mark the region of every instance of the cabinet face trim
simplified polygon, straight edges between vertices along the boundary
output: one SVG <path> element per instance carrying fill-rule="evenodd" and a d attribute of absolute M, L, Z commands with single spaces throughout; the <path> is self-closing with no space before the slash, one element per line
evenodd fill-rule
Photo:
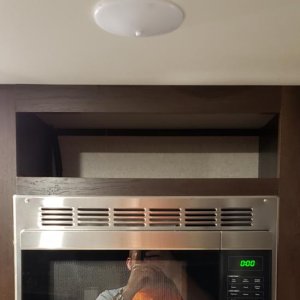
<path fill-rule="evenodd" d="M 74 196 L 99 196 L 104 195 L 116 196 L 114 195 L 132 196 L 136 195 L 143 196 L 154 196 L 158 195 L 165 196 L 184 196 L 201 195 L 205 196 L 214 195 L 218 196 L 231 195 L 278 195 L 278 179 L 111 179 L 77 178 L 25 177 L 17 177 L 16 193 L 20 195 L 51 195 Z"/>
<path fill-rule="evenodd" d="M 13 212 L 12 197 L 15 191 L 16 165 L 16 161 L 15 112 L 15 103 L 9 88 L 5 87 L 0 87 L 0 180 L 0 226 L 1 230 L 0 247 L 0 290 L 1 298 L 10 300 L 14 299 L 14 271 L 13 248 Z"/>
<path fill-rule="evenodd" d="M 174 113 L 185 114 L 206 113 L 280 113 L 281 91 L 281 87 L 261 86 L 57 86 L 35 85 L 27 85 L 15 87 L 16 107 L 17 112 L 79 112 L 84 113 L 88 112 L 119 113 Z"/>

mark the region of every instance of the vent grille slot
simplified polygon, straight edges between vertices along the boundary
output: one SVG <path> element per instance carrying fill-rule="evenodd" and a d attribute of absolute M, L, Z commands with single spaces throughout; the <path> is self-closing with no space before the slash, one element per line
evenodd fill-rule
<path fill-rule="evenodd" d="M 181 224 L 181 212 L 180 208 L 163 208 L 165 209 L 157 208 L 150 208 L 149 211 L 149 226 L 152 227 L 161 227 L 159 226 L 166 227 L 179 227 Z"/>
<path fill-rule="evenodd" d="M 223 230 L 229 230 L 241 228 L 241 230 L 246 227 L 257 226 L 255 222 L 255 216 L 253 207 L 240 207 L 192 208 L 179 207 L 161 208 L 115 208 L 81 207 L 77 208 L 71 207 L 40 207 L 38 211 L 38 224 L 42 227 L 56 226 L 67 227 L 105 227 L 110 230 L 122 227 L 130 230 L 138 227 L 142 230 L 159 230 L 160 228 L 173 230 L 174 226 L 179 230 L 204 230 L 209 227 L 212 230 L 222 229 Z"/>
<path fill-rule="evenodd" d="M 77 222 L 78 226 L 93 226 L 102 227 L 109 226 L 110 217 L 109 210 L 108 208 L 78 208 L 77 211 Z"/>
<path fill-rule="evenodd" d="M 74 217 L 73 208 L 53 208 L 41 207 L 39 216 L 40 216 L 39 220 L 39 224 L 42 226 L 74 226 Z"/>
<path fill-rule="evenodd" d="M 216 208 L 205 208 L 207 209 L 201 208 L 188 208 L 186 209 L 185 210 L 185 226 L 188 227 L 213 227 L 217 226 L 217 212 Z"/>
<path fill-rule="evenodd" d="M 234 226 L 243 227 L 249 227 L 253 225 L 253 208 L 222 208 L 221 211 L 221 226 L 230 227 Z"/>
<path fill-rule="evenodd" d="M 146 218 L 145 209 L 141 208 L 131 208 L 133 209 L 125 208 L 114 208 L 113 213 L 113 226 L 120 227 L 143 227 L 146 225 L 145 222 Z"/>

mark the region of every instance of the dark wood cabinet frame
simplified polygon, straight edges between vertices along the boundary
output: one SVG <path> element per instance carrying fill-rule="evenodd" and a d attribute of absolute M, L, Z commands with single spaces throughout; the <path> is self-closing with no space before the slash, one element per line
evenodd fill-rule
<path fill-rule="evenodd" d="M 239 195 L 278 194 L 280 198 L 279 258 L 278 263 L 278 300 L 300 300 L 300 237 L 300 178 L 300 87 L 229 86 L 225 87 L 171 86 L 36 86 L 29 85 L 19 86 L 2 86 L 0 88 L 0 259 L 0 299 L 14 300 L 13 233 L 12 195 L 16 193 L 23 194 L 94 195 L 224 195 Z M 20 136 L 16 137 L 16 127 L 21 126 L 16 117 L 18 113 L 48 113 L 88 113 L 92 112 L 105 113 L 189 114 L 236 114 L 240 113 L 279 114 L 279 145 L 268 140 L 274 141 L 273 137 L 275 124 L 269 124 L 261 133 L 265 142 L 260 144 L 263 162 L 260 166 L 260 174 L 266 178 L 250 179 L 103 179 L 63 178 L 56 177 L 61 166 L 56 165 L 57 173 L 48 168 L 55 149 L 49 153 L 49 143 L 54 146 L 52 129 L 30 115 L 31 120 L 27 124 L 32 132 L 32 137 L 26 137 L 26 127 L 17 128 Z M 39 163 L 25 161 L 17 163 L 17 151 L 21 146 L 24 156 L 34 156 Z M 22 139 L 31 139 L 32 144 L 24 149 Z M 27 173 L 29 169 L 28 164 L 33 168 Z M 33 143 L 39 143 L 38 148 Z M 16 175 L 22 173 L 22 178 Z"/>

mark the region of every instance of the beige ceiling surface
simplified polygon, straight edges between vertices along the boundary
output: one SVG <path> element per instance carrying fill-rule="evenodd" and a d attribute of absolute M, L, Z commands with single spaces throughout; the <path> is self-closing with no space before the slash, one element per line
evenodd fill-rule
<path fill-rule="evenodd" d="M 275 0 L 182 0 L 173 1 L 183 8 L 186 16 L 183 25 L 176 31 L 166 35 L 141 39 L 118 37 L 104 32 L 95 25 L 92 18 L 92 9 L 98 1 L 86 0 L 0 0 L 0 83 L 53 84 L 202 84 L 300 84 L 300 1 L 294 0 L 279 1 Z"/>

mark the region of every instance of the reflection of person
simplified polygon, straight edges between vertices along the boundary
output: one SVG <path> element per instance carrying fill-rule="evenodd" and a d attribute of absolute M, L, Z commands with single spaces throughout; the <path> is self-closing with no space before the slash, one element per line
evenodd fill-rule
<path fill-rule="evenodd" d="M 183 300 L 173 280 L 174 270 L 169 266 L 172 261 L 169 251 L 130 251 L 130 254 L 126 262 L 127 267 L 131 272 L 127 285 L 121 288 L 111 290 L 107 290 L 100 294 L 96 300 L 142 300 L 146 299 L 161 300 Z"/>

